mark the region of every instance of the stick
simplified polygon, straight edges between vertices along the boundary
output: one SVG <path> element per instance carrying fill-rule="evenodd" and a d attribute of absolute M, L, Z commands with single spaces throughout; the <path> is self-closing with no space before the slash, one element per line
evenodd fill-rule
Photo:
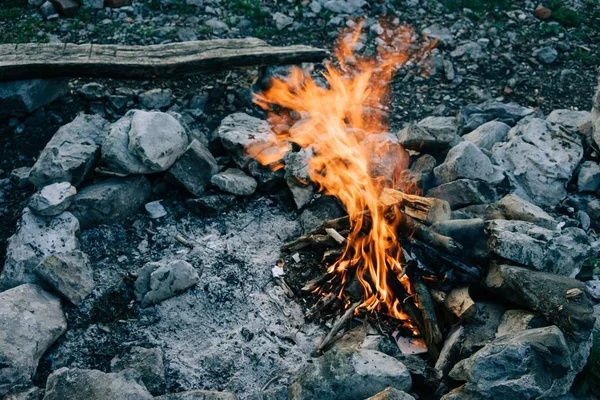
<path fill-rule="evenodd" d="M 329 235 L 310 234 L 301 236 L 296 239 L 286 243 L 282 247 L 289 251 L 297 251 L 303 249 L 307 247 L 332 247 L 335 245 Z"/>
<path fill-rule="evenodd" d="M 431 296 L 428 287 L 420 280 L 415 280 L 412 284 L 415 289 L 418 302 L 418 306 L 423 318 L 425 331 L 423 332 L 426 343 L 436 345 L 440 343 L 442 339 L 442 335 L 436 315 L 432 297 Z"/>
<path fill-rule="evenodd" d="M 301 291 L 306 292 L 312 292 L 334 276 L 333 275 L 329 273 L 325 273 L 325 274 L 318 277 L 309 281 L 305 285 L 301 290 Z"/>
<path fill-rule="evenodd" d="M 333 339 L 338 332 L 352 317 L 356 309 L 360 304 L 360 302 L 356 302 L 334 323 L 333 327 L 318 347 L 317 349 L 317 353 L 322 353 L 323 349 L 332 342 Z"/>
<path fill-rule="evenodd" d="M 178 232 L 175 236 L 175 239 L 183 245 L 190 248 L 194 248 L 194 245 L 180 234 Z"/>
<path fill-rule="evenodd" d="M 339 244 L 341 245 L 345 243 L 346 242 L 346 238 L 343 237 L 338 231 L 333 228 L 325 228 L 326 233 Z"/>

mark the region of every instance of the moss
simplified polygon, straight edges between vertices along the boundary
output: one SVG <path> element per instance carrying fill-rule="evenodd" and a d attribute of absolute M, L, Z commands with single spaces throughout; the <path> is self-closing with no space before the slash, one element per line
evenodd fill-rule
<path fill-rule="evenodd" d="M 34 16 L 29 16 L 29 17 L 17 20 L 5 28 L 4 32 L 0 32 L 0 44 L 11 43 L 43 42 L 47 42 L 47 37 L 45 36 L 40 37 L 37 35 L 38 31 L 42 30 L 46 32 L 50 32 L 56 29 L 58 25 L 58 23 L 54 21 L 47 21 L 43 22 Z"/>
<path fill-rule="evenodd" d="M 582 22 L 582 17 L 579 12 L 566 6 L 562 0 L 551 0 L 547 3 L 547 7 L 552 11 L 552 18 L 563 25 L 563 26 L 570 27 L 578 26 Z"/>

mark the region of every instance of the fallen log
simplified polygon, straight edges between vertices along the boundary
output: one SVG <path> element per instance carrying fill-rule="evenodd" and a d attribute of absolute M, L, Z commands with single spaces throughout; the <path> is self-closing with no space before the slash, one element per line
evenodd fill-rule
<path fill-rule="evenodd" d="M 301 45 L 287 46 L 271 46 L 259 39 L 252 38 L 226 39 L 184 42 L 144 46 L 53 43 L 0 44 L 0 81 L 60 77 L 132 78 L 137 79 L 162 78 L 171 78 L 198 74 L 209 70 L 228 69 L 234 67 L 294 64 L 304 62 L 320 62 L 329 55 L 326 50 Z"/>
<path fill-rule="evenodd" d="M 386 207 L 396 206 L 405 214 L 428 225 L 438 222 L 449 220 L 451 215 L 451 209 L 448 202 L 441 199 L 430 197 L 425 197 L 407 194 L 403 192 L 385 187 L 381 193 L 379 199 L 380 204 Z"/>

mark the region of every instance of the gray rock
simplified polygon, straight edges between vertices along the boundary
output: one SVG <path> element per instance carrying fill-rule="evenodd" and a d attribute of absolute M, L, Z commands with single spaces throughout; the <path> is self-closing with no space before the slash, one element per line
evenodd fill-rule
<path fill-rule="evenodd" d="M 37 368 L 40 359 L 45 351 L 66 331 L 67 323 L 61 307 L 60 300 L 44 291 L 38 286 L 31 284 L 25 284 L 0 293 L 0 325 L 2 329 L 0 344 L 0 357 L 2 361 L 0 369 L 0 396 L 4 395 L 9 391 L 21 386 L 27 387 L 31 384 L 30 380 Z"/>
<path fill-rule="evenodd" d="M 328 0 L 323 3 L 323 7 L 328 10 L 334 13 L 353 14 L 361 10 L 368 3 L 364 0 Z"/>
<path fill-rule="evenodd" d="M 248 173 L 257 180 L 259 190 L 267 192 L 272 192 L 279 186 L 283 186 L 285 182 L 284 178 L 285 174 L 285 169 L 280 169 L 274 170 L 271 168 L 262 165 L 255 160 L 251 160 L 248 165 Z"/>
<path fill-rule="evenodd" d="M 442 184 L 454 181 L 461 178 L 484 181 L 491 184 L 496 184 L 501 182 L 504 178 L 503 172 L 493 165 L 490 160 L 479 148 L 469 141 L 464 141 L 453 147 L 448 153 L 444 162 L 434 169 L 434 174 L 438 184 Z"/>
<path fill-rule="evenodd" d="M 477 105 L 472 104 L 461 109 L 458 118 L 459 125 L 462 125 L 463 133 L 467 133 L 477 128 L 485 123 L 496 119 L 501 122 L 508 124 L 510 126 L 514 126 L 518 121 L 527 116 L 534 114 L 534 110 L 529 108 L 522 107 L 515 103 L 503 103 L 494 101 L 490 101 Z"/>
<path fill-rule="evenodd" d="M 422 152 L 432 152 L 445 150 L 452 145 L 457 139 L 457 135 L 451 133 L 447 130 L 443 129 L 430 131 L 417 125 L 410 124 L 398 133 L 398 142 L 407 149 Z"/>
<path fill-rule="evenodd" d="M 241 170 L 233 168 L 229 168 L 223 172 L 214 175 L 211 179 L 211 183 L 223 191 L 232 194 L 242 196 L 249 196 L 253 194 L 257 187 L 257 183 L 255 179 L 247 175 Z"/>
<path fill-rule="evenodd" d="M 337 400 L 363 399 L 372 396 L 389 387 L 404 391 L 409 390 L 412 384 L 409 372 L 403 364 L 394 358 L 374 350 L 361 349 L 357 350 L 337 349 L 332 349 L 301 370 L 299 378 L 289 387 L 289 400 L 296 400 L 306 399 Z"/>
<path fill-rule="evenodd" d="M 600 280 L 595 279 L 595 280 L 586 281 L 585 284 L 590 294 L 594 299 L 599 300 L 600 300 Z"/>
<path fill-rule="evenodd" d="M 437 40 L 446 47 L 450 48 L 454 47 L 454 37 L 448 28 L 442 27 L 436 24 L 434 24 L 425 28 L 422 32 L 425 37 Z"/>
<path fill-rule="evenodd" d="M 370 397 L 365 400 L 415 400 L 415 398 L 407 393 L 394 388 L 388 388 L 375 395 Z"/>
<path fill-rule="evenodd" d="M 222 392 L 203 390 L 193 390 L 191 391 L 187 391 L 176 393 L 155 397 L 155 400 L 236 400 L 236 396 L 232 393 L 228 392 Z"/>
<path fill-rule="evenodd" d="M 69 79 L 38 79 L 0 82 L 0 117 L 13 116 L 20 116 L 31 112 L 50 103 L 68 92 L 69 88 L 68 84 Z"/>
<path fill-rule="evenodd" d="M 24 188 L 31 184 L 30 179 L 29 181 L 29 176 L 31 169 L 30 167 L 21 167 L 15 169 L 11 171 L 10 175 L 10 179 L 16 186 L 20 188 Z"/>
<path fill-rule="evenodd" d="M 170 89 L 154 89 L 141 93 L 139 96 L 140 105 L 146 109 L 162 109 L 167 107 L 172 104 L 172 93 Z"/>
<path fill-rule="evenodd" d="M 55 15 L 57 12 L 53 4 L 49 0 L 44 2 L 43 3 L 38 10 L 39 13 L 45 18 L 47 18 L 51 16 L 51 15 Z"/>
<path fill-rule="evenodd" d="M 209 97 L 207 93 L 200 93 L 195 95 L 190 99 L 189 104 L 189 108 L 192 109 L 199 110 L 203 111 L 207 102 Z"/>
<path fill-rule="evenodd" d="M 507 135 L 510 129 L 510 128 L 507 124 L 497 121 L 492 121 L 485 123 L 469 133 L 463 136 L 463 140 L 471 142 L 481 149 L 491 150 L 496 143 L 503 142 L 507 139 Z"/>
<path fill-rule="evenodd" d="M 76 195 L 70 210 L 77 218 L 84 229 L 100 224 L 120 221 L 131 216 L 147 202 L 151 193 L 150 182 L 143 176 L 133 176 L 124 178 L 113 178 L 93 184 L 84 188 Z"/>
<path fill-rule="evenodd" d="M 369 135 L 361 142 L 361 146 L 365 149 L 369 163 L 369 173 L 372 178 L 380 178 L 389 184 L 399 182 L 401 173 L 408 168 L 410 157 L 408 153 L 398 142 L 397 137 L 388 133 L 374 134 Z"/>
<path fill-rule="evenodd" d="M 592 137 L 597 147 L 600 147 L 600 85 L 596 90 L 596 92 L 593 98 L 592 119 Z"/>
<path fill-rule="evenodd" d="M 27 2 L 29 6 L 34 7 L 39 7 L 43 2 L 43 0 L 28 0 Z"/>
<path fill-rule="evenodd" d="M 497 203 L 499 208 L 507 219 L 514 220 L 518 220 L 530 222 L 547 229 L 555 229 L 557 224 L 553 217 L 551 216 L 539 207 L 521 198 L 514 194 L 508 194 Z"/>
<path fill-rule="evenodd" d="M 219 194 L 217 195 L 210 195 L 195 199 L 190 199 L 186 200 L 185 205 L 194 213 L 200 216 L 215 216 L 220 214 L 233 207 L 235 203 L 235 195 Z"/>
<path fill-rule="evenodd" d="M 73 304 L 78 305 L 88 296 L 92 293 L 94 287 L 93 272 L 88 256 L 79 250 L 75 250 L 67 253 L 57 253 L 47 257 L 35 268 L 34 272 L 46 283 L 53 289 Z"/>
<path fill-rule="evenodd" d="M 494 162 L 504 168 L 505 172 L 519 197 L 539 205 L 554 206 L 566 197 L 567 193 L 565 187 L 583 156 L 583 150 L 580 138 L 569 134 L 561 130 L 558 126 L 537 118 L 533 118 L 522 121 L 508 133 L 508 142 L 495 145 L 492 151 L 492 158 Z"/>
<path fill-rule="evenodd" d="M 294 20 L 290 17 L 280 12 L 275 12 L 272 17 L 278 30 L 281 30 L 293 24 Z"/>
<path fill-rule="evenodd" d="M 434 157 L 428 154 L 424 154 L 411 164 L 410 168 L 405 170 L 400 173 L 400 180 L 402 188 L 417 188 L 424 191 L 430 188 L 433 180 L 433 169 L 436 167 L 437 163 Z"/>
<path fill-rule="evenodd" d="M 41 397 L 40 389 L 34 386 L 27 389 L 21 392 L 8 394 L 3 397 L 3 400 L 39 400 Z"/>
<path fill-rule="evenodd" d="M 49 375 L 46 385 L 46 393 L 43 400 L 52 400 L 75 399 L 81 398 L 84 393 L 86 400 L 104 400 L 108 399 L 121 400 L 152 400 L 154 397 L 149 393 L 145 387 L 136 381 L 133 377 L 128 374 L 122 373 L 106 373 L 96 370 L 60 368 Z"/>
<path fill-rule="evenodd" d="M 437 137 L 452 137 L 458 134 L 458 123 L 455 117 L 447 117 L 431 116 L 423 119 L 417 123 L 418 126 L 426 130 L 433 135 Z"/>
<path fill-rule="evenodd" d="M 101 84 L 95 82 L 91 82 L 83 85 L 80 89 L 79 92 L 85 99 L 90 101 L 102 99 L 106 94 L 105 87 Z"/>
<path fill-rule="evenodd" d="M 213 18 L 204 22 L 204 26 L 205 25 L 211 28 L 213 32 L 217 34 L 224 33 L 229 31 L 229 29 L 228 25 L 224 22 L 215 18 Z"/>
<path fill-rule="evenodd" d="M 456 47 L 450 54 L 451 57 L 457 58 L 461 57 L 466 56 L 473 60 L 478 60 L 484 57 L 485 55 L 482 48 L 477 42 L 468 41 Z"/>
<path fill-rule="evenodd" d="M 123 354 L 112 359 L 110 363 L 111 372 L 119 372 L 128 369 L 132 369 L 139 373 L 140 378 L 150 393 L 156 396 L 164 394 L 166 387 L 165 375 L 163 359 L 163 351 L 159 348 L 152 348 L 132 347 Z"/>
<path fill-rule="evenodd" d="M 502 317 L 500 324 L 497 329 L 497 337 L 503 336 L 507 334 L 519 332 L 529 329 L 544 327 L 548 325 L 548 324 L 544 317 L 537 313 L 524 310 L 507 310 Z"/>
<path fill-rule="evenodd" d="M 496 203 L 490 204 L 478 204 L 465 207 L 452 211 L 451 215 L 451 219 L 455 220 L 460 219 L 467 219 L 480 218 L 486 221 L 493 219 L 504 219 L 505 217 L 504 213 L 500 210 Z"/>
<path fill-rule="evenodd" d="M 267 122 L 243 113 L 234 113 L 224 118 L 217 129 L 217 133 L 223 145 L 232 157 L 235 163 L 241 168 L 245 168 L 251 159 L 250 154 L 254 157 L 261 155 L 266 156 L 272 153 L 274 149 L 269 145 L 275 142 L 276 138 Z"/>
<path fill-rule="evenodd" d="M 201 196 L 211 179 L 218 171 L 218 167 L 217 162 L 208 149 L 201 144 L 197 140 L 193 140 L 185 152 L 173 165 L 169 170 L 168 175 L 185 187 L 188 191 L 196 196 Z"/>
<path fill-rule="evenodd" d="M 477 258 L 487 258 L 489 251 L 487 244 L 487 238 L 485 234 L 485 224 L 483 219 L 478 218 L 472 219 L 461 219 L 437 222 L 432 225 L 432 229 L 439 234 L 450 237 L 462 245 L 463 245 L 465 254 Z"/>
<path fill-rule="evenodd" d="M 299 219 L 304 233 L 308 233 L 314 229 L 322 225 L 323 222 L 343 216 L 345 213 L 343 209 L 339 204 L 335 198 L 328 196 L 322 196 L 307 206 L 301 214 Z"/>
<path fill-rule="evenodd" d="M 30 171 L 29 180 L 39 189 L 54 182 L 69 182 L 75 186 L 79 185 L 87 176 L 92 169 L 98 155 L 102 141 L 107 134 L 107 121 L 97 115 L 80 115 L 71 122 L 61 127 L 50 140 L 42 151 L 40 156 Z"/>
<path fill-rule="evenodd" d="M 590 228 L 591 224 L 591 217 L 585 212 L 581 210 L 575 212 L 574 217 L 580 224 L 579 226 L 585 231 L 586 231 Z"/>
<path fill-rule="evenodd" d="M 551 64 L 556 60 L 558 56 L 558 52 L 554 48 L 548 47 L 544 47 L 533 52 L 533 56 L 540 62 L 544 64 Z"/>
<path fill-rule="evenodd" d="M 450 375 L 453 379 L 467 382 L 463 388 L 463 392 L 476 394 L 484 398 L 541 398 L 564 395 L 569 389 L 573 381 L 574 375 L 568 373 L 574 371 L 570 358 L 570 352 L 562 332 L 555 326 L 533 329 L 506 335 L 498 338 L 467 359 L 460 362 L 451 370 Z"/>
<path fill-rule="evenodd" d="M 597 192 L 600 188 L 600 164 L 592 161 L 586 161 L 581 164 L 577 180 L 577 188 L 579 192 Z"/>
<path fill-rule="evenodd" d="M 426 192 L 426 196 L 439 198 L 447 201 L 453 210 L 459 208 L 469 205 L 476 204 L 490 203 L 496 200 L 496 193 L 494 188 L 486 182 L 466 179 L 459 179 L 455 181 L 443 184 Z"/>
<path fill-rule="evenodd" d="M 54 253 L 69 252 L 78 249 L 79 245 L 76 235 L 79 231 L 80 227 L 78 220 L 68 211 L 52 218 L 39 217 L 32 213 L 29 209 L 25 208 L 17 229 L 16 233 L 8 239 L 4 269 L 0 275 L 0 289 L 7 289 L 25 283 L 38 283 L 39 279 L 33 272 L 35 267 L 47 256 Z"/>
<path fill-rule="evenodd" d="M 592 114 L 588 111 L 577 111 L 565 109 L 559 109 L 551 112 L 546 119 L 547 121 L 561 125 L 572 132 L 576 132 L 581 134 L 585 134 L 591 131 L 592 125 Z"/>
<path fill-rule="evenodd" d="M 147 307 L 161 302 L 167 299 L 177 295 L 194 286 L 199 282 L 199 275 L 192 265 L 182 259 L 169 262 L 155 262 L 147 263 L 142 269 L 138 271 L 138 277 L 135 283 L 135 291 L 136 299 L 140 302 L 142 307 Z"/>
<path fill-rule="evenodd" d="M 104 0 L 83 0 L 83 8 L 102 9 L 104 6 Z"/>
<path fill-rule="evenodd" d="M 41 191 L 31 196 L 28 207 L 37 214 L 43 216 L 55 216 L 65 211 L 71 204 L 74 196 L 77 192 L 76 188 L 68 182 L 62 182 L 58 183 L 54 183 L 44 187 Z"/>
<path fill-rule="evenodd" d="M 149 218 L 153 219 L 157 219 L 163 217 L 167 215 L 167 211 L 166 210 L 159 201 L 154 201 L 145 204 L 145 209 L 148 214 Z"/>
<path fill-rule="evenodd" d="M 532 223 L 522 221 L 490 220 L 487 224 L 486 229 L 489 235 L 489 246 L 491 251 L 501 257 L 543 272 L 549 272 L 566 276 L 575 276 L 580 270 L 583 263 L 591 253 L 589 239 L 583 230 L 576 228 L 566 228 L 561 231 L 554 231 L 540 227 Z"/>

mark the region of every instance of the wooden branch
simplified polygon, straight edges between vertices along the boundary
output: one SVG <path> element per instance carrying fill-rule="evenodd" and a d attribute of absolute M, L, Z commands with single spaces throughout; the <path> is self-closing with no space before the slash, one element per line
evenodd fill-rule
<path fill-rule="evenodd" d="M 330 273 L 326 273 L 318 277 L 307 282 L 301 290 L 303 292 L 312 292 L 316 289 L 323 285 L 326 282 L 334 276 Z"/>
<path fill-rule="evenodd" d="M 418 279 L 411 283 L 415 289 L 419 309 L 423 317 L 424 330 L 423 335 L 428 346 L 439 344 L 442 340 L 442 335 L 435 312 L 435 307 L 427 286 L 422 281 Z"/>
<path fill-rule="evenodd" d="M 407 194 L 403 192 L 385 187 L 381 193 L 379 199 L 380 204 L 386 207 L 398 206 L 401 211 L 407 215 L 428 225 L 438 221 L 445 221 L 450 219 L 451 215 L 451 209 L 448 202 L 441 199 L 430 197 L 424 197 Z"/>
<path fill-rule="evenodd" d="M 322 353 L 325 347 L 331 343 L 337 334 L 342 328 L 352 317 L 356 309 L 360 304 L 360 302 L 356 302 L 335 322 L 330 331 L 323 340 L 317 349 L 317 353 Z"/>
<path fill-rule="evenodd" d="M 325 50 L 312 47 L 299 45 L 282 47 L 272 46 L 261 40 L 253 38 L 225 39 L 185 42 L 143 46 L 52 43 L 0 44 L 0 80 L 12 80 L 63 77 L 137 78 L 141 79 L 158 78 L 173 78 L 202 73 L 208 70 L 228 69 L 233 67 L 295 64 L 303 62 L 320 62 L 329 55 Z"/>
<path fill-rule="evenodd" d="M 338 231 L 333 228 L 325 228 L 326 233 L 340 245 L 345 244 L 346 240 L 346 238 L 341 235 Z"/>
<path fill-rule="evenodd" d="M 286 243 L 282 247 L 285 249 L 292 252 L 297 251 L 303 249 L 307 247 L 333 247 L 338 244 L 328 235 L 310 234 L 301 236 L 296 239 Z"/>

